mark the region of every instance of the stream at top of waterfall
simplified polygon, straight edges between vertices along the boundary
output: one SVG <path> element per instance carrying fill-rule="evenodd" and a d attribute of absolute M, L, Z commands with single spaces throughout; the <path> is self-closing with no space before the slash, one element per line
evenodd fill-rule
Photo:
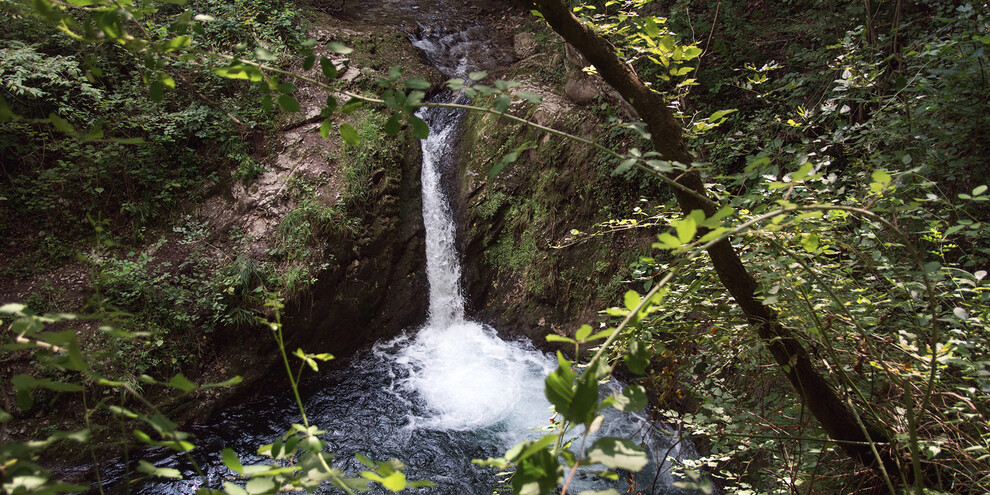
<path fill-rule="evenodd" d="M 429 319 L 422 327 L 359 352 L 345 368 L 317 375 L 305 383 L 303 398 L 309 421 L 324 430 L 325 451 L 334 453 L 333 466 L 352 474 L 365 469 L 354 456 L 357 452 L 376 460 L 398 459 L 405 464 L 407 478 L 432 481 L 436 487 L 419 489 L 418 493 L 449 494 L 490 494 L 510 491 L 506 475 L 499 476 L 494 470 L 473 464 L 471 460 L 500 456 L 518 442 L 541 437 L 551 425 L 554 414 L 543 392 L 545 376 L 555 368 L 557 361 L 527 342 L 502 340 L 493 328 L 466 319 L 460 285 L 460 268 L 450 207 L 441 187 L 443 174 L 451 171 L 450 157 L 461 114 L 451 109 L 431 108 L 419 112 L 431 128 L 430 136 L 423 141 L 423 212 L 427 238 L 427 271 L 430 289 Z M 226 481 L 240 483 L 238 476 L 223 465 L 220 452 L 225 448 L 233 449 L 245 465 L 271 461 L 257 454 L 258 447 L 280 438 L 291 423 L 302 423 L 295 401 L 287 394 L 266 397 L 225 412 L 211 424 L 193 427 L 197 446 L 191 455 L 204 475 L 198 477 L 187 456 L 163 449 L 146 451 L 142 457 L 157 466 L 178 469 L 187 479 L 176 481 L 149 481 L 128 488 L 135 493 L 193 493 L 200 487 L 220 488 Z M 652 461 L 634 480 L 639 493 L 671 493 L 668 470 L 657 467 L 656 459 L 685 454 L 679 444 L 658 433 L 654 425 L 640 417 L 611 410 L 599 435 L 624 436 L 647 448 Z M 424 28 L 422 38 L 412 40 L 438 69 L 450 77 L 465 77 L 475 67 L 470 56 L 483 48 L 484 39 L 476 39 L 469 28 L 445 31 Z M 628 480 L 609 481 L 578 471 L 568 493 L 612 486 L 624 493 L 629 487 Z M 126 470 L 121 464 L 106 470 L 105 485 L 120 489 Z M 449 93 L 436 98 L 449 100 L 458 97 Z M 387 493 L 375 483 L 373 493 Z M 613 381 L 606 394 L 621 386 Z M 329 485 L 317 492 L 333 492 Z"/>

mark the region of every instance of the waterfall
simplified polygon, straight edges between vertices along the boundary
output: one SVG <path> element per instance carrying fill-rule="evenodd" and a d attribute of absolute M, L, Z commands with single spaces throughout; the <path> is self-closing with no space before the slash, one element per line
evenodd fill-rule
<path fill-rule="evenodd" d="M 452 166 L 452 143 L 456 140 L 461 114 L 452 109 L 426 108 L 418 114 L 429 123 L 431 135 L 423 141 L 422 192 L 430 302 L 428 320 L 419 328 L 355 354 L 346 368 L 327 371 L 306 383 L 305 406 L 311 422 L 326 431 L 320 437 L 335 455 L 333 466 L 352 474 L 366 469 L 353 457 L 356 452 L 378 460 L 398 459 L 405 463 L 407 478 L 432 480 L 437 486 L 416 493 L 479 495 L 501 490 L 492 471 L 472 464 L 470 459 L 500 456 L 520 441 L 542 437 L 554 414 L 543 392 L 545 378 L 556 365 L 556 360 L 535 348 L 529 341 L 503 341 L 493 328 L 467 319 L 460 282 L 461 272 L 451 208 L 444 194 L 443 176 Z M 257 447 L 281 437 L 290 423 L 301 421 L 292 397 L 275 395 L 224 412 L 215 423 L 196 428 L 197 443 L 209 448 L 192 452 L 205 476 L 200 479 L 185 456 L 167 450 L 149 451 L 144 458 L 158 466 L 179 469 L 187 479 L 182 481 L 148 481 L 131 491 L 143 494 L 190 494 L 204 486 L 219 488 L 223 482 L 236 479 L 215 454 L 223 447 L 234 448 L 244 465 L 270 462 L 257 454 Z M 465 77 L 482 45 L 471 40 L 470 29 L 444 35 L 435 34 L 415 42 L 439 68 L 452 77 Z M 608 409 L 600 435 L 623 436 L 646 445 L 656 456 L 679 450 L 679 445 L 655 433 L 646 419 Z M 644 493 L 671 493 L 669 475 L 653 462 L 637 476 L 637 487 Z M 629 487 L 624 481 L 609 482 L 579 471 L 569 493 L 615 487 L 623 491 Z M 107 471 L 107 484 L 119 483 L 124 468 L 120 464 Z M 605 387 L 610 394 L 622 386 L 614 380 Z M 372 493 L 387 493 L 378 486 Z"/>
<path fill-rule="evenodd" d="M 451 143 L 459 121 L 459 113 L 449 109 L 433 108 L 421 110 L 418 115 L 430 124 L 431 132 L 427 139 L 422 140 L 422 192 L 423 216 L 426 233 L 426 252 L 429 289 L 429 326 L 446 327 L 464 320 L 464 300 L 460 287 L 461 270 L 455 243 L 455 226 L 450 207 L 441 188 L 442 166 L 450 160 L 452 148 Z"/>
<path fill-rule="evenodd" d="M 430 299 L 428 320 L 414 337 L 407 336 L 376 346 L 375 354 L 393 365 L 399 391 L 423 401 L 428 411 L 408 415 L 407 429 L 425 428 L 449 431 L 467 431 L 488 428 L 493 436 L 500 438 L 500 447 L 506 448 L 527 437 L 534 437 L 533 428 L 547 424 L 553 414 L 542 392 L 544 376 L 552 370 L 554 362 L 527 343 L 504 341 L 492 328 L 464 319 L 464 298 L 460 286 L 461 269 L 455 241 L 455 226 L 450 205 L 444 193 L 443 174 L 451 168 L 452 148 L 463 112 L 457 110 L 433 107 L 423 109 L 417 114 L 430 124 L 431 133 L 422 143 L 423 159 L 422 174 L 423 215 L 426 234 L 426 257 Z M 418 42 L 432 56 L 447 56 L 451 52 L 439 49 L 444 43 Z M 446 66 L 467 70 L 468 64 L 462 60 Z M 446 92 L 441 97 L 448 101 L 456 96 Z"/>

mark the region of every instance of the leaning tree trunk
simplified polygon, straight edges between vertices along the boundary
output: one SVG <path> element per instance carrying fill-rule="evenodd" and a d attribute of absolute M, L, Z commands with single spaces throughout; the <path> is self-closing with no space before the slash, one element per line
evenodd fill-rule
<path fill-rule="evenodd" d="M 791 330 L 781 324 L 775 311 L 756 298 L 757 284 L 742 262 L 730 241 L 726 239 L 713 245 L 708 251 L 719 279 L 745 314 L 750 324 L 756 326 L 759 335 L 810 411 L 832 439 L 839 441 L 845 452 L 865 465 L 880 469 L 868 443 L 889 441 L 880 430 L 857 420 L 856 414 L 833 387 L 815 368 L 807 351 Z M 596 34 L 573 15 L 567 4 L 560 0 L 535 0 L 535 4 L 553 29 L 585 56 L 603 78 L 634 108 L 645 123 L 656 151 L 666 160 L 689 164 L 694 161 L 684 143 L 681 127 L 660 96 L 643 84 L 631 67 L 617 57 L 610 43 Z M 685 214 L 701 209 L 708 217 L 715 213 L 715 203 L 701 199 L 708 196 L 698 172 L 670 174 L 671 178 L 702 197 L 672 188 L 679 205 Z M 896 469 L 896 463 L 888 451 L 880 451 L 880 458 L 889 473 Z"/>

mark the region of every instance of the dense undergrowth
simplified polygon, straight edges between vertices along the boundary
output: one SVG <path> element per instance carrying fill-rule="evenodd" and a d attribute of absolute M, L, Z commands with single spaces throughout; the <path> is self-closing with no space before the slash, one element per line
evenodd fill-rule
<path fill-rule="evenodd" d="M 704 169 L 710 191 L 744 223 L 783 208 L 791 210 L 734 231 L 734 242 L 757 277 L 765 303 L 779 310 L 783 323 L 797 331 L 827 377 L 868 421 L 880 425 L 892 443 L 875 447 L 903 453 L 897 470 L 885 473 L 857 466 L 822 431 L 771 361 L 765 345 L 722 289 L 704 254 L 685 263 L 665 253 L 685 241 L 686 218 L 676 214 L 660 214 L 678 228 L 655 246 L 662 250 L 638 265 L 629 287 L 642 293 L 672 269 L 678 273 L 644 322 L 625 337 L 648 345 L 656 359 L 643 382 L 660 393 L 661 417 L 701 444 L 708 454 L 683 466 L 695 486 L 705 487 L 704 472 L 729 493 L 847 493 L 919 490 L 929 493 L 983 493 L 988 486 L 990 339 L 986 323 L 987 217 L 986 172 L 988 87 L 986 83 L 987 6 L 979 3 L 871 2 L 683 2 L 663 2 L 668 28 L 705 48 L 688 86 L 655 79 L 663 65 L 642 55 L 637 69 L 644 78 L 667 90 Z M 721 126 L 707 130 L 705 117 L 729 109 L 735 110 Z M 598 1 L 597 22 L 603 23 L 622 8 Z M 614 34 L 616 46 L 629 46 L 626 38 Z M 655 4 L 640 12 L 661 13 Z M 630 22 L 624 36 L 637 36 Z"/>

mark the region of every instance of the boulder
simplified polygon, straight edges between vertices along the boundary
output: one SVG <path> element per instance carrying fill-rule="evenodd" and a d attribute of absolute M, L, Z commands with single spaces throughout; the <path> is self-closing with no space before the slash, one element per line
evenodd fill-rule
<path fill-rule="evenodd" d="M 575 103 L 582 105 L 590 103 L 599 93 L 599 83 L 597 79 L 581 71 L 577 70 L 571 72 L 565 84 L 564 91 L 566 97 Z"/>
<path fill-rule="evenodd" d="M 524 59 L 530 57 L 538 52 L 538 45 L 533 33 L 526 32 L 516 34 L 514 38 L 513 49 L 516 56 L 520 59 Z"/>

